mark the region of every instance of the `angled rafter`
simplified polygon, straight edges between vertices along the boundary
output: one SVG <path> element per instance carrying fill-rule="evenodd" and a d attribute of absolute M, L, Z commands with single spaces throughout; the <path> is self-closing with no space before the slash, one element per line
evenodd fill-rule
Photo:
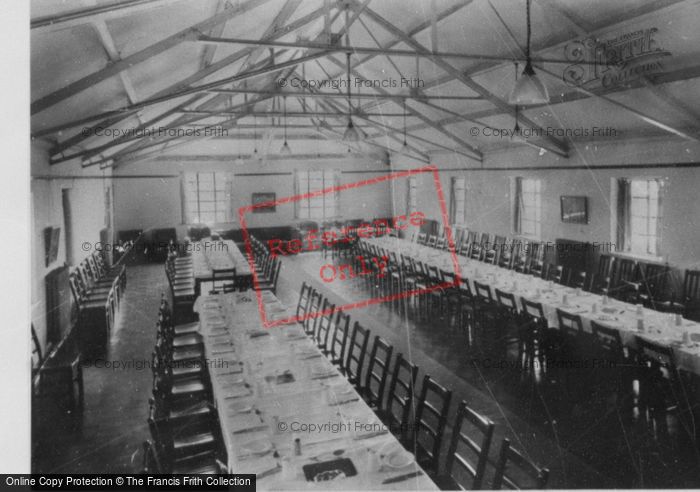
<path fill-rule="evenodd" d="M 31 21 L 31 29 L 42 30 L 63 29 L 97 20 L 104 20 L 109 18 L 120 17 L 151 9 L 162 6 L 174 0 L 127 0 L 121 2 L 102 5 L 91 6 L 80 10 L 75 10 L 52 16 L 46 16 L 35 19 Z"/>
<path fill-rule="evenodd" d="M 512 109 L 510 105 L 467 76 L 460 70 L 451 65 L 441 58 L 433 59 L 433 63 L 472 90 L 481 95 L 495 106 L 501 108 L 503 111 Z M 394 35 L 400 37 L 404 42 L 418 51 L 425 52 L 429 51 L 425 47 L 413 38 L 408 36 L 395 26 L 371 9 L 367 8 L 364 12 L 382 27 Z M 568 148 L 566 144 L 558 139 L 547 136 L 541 145 L 551 151 L 568 158 Z M 534 129 L 540 130 L 540 127 L 535 122 L 520 114 L 519 119 L 522 124 Z"/>
<path fill-rule="evenodd" d="M 201 31 L 206 31 L 223 22 L 238 15 L 245 13 L 270 1 L 271 0 L 249 0 L 239 6 L 226 10 L 143 49 L 116 62 L 100 70 L 71 83 L 66 86 L 40 98 L 31 104 L 31 114 L 36 114 L 119 73 L 128 68 L 145 61 L 165 51 L 170 49 L 188 39 L 195 39 Z"/>
<path fill-rule="evenodd" d="M 627 12 L 625 22 L 630 22 L 643 16 L 674 5 L 682 3 L 687 0 L 662 0 L 658 2 L 643 3 Z M 573 36 L 566 34 L 551 39 L 547 39 L 533 44 L 532 51 L 535 53 L 541 53 L 564 45 L 567 43 L 581 39 L 578 34 Z M 477 76 L 484 71 L 491 70 L 502 64 L 498 62 L 483 62 L 475 65 L 464 71 L 464 75 L 470 77 Z M 620 24 L 620 20 L 611 18 L 599 23 L 594 27 L 595 31 L 589 31 L 585 36 L 592 36 L 596 33 Z M 427 81 L 425 85 L 424 90 L 435 88 L 450 82 L 456 78 L 451 74 L 447 74 L 431 81 Z M 378 103 L 371 103 L 362 108 L 365 110 L 370 110 L 383 102 L 379 101 Z M 407 35 L 412 37 L 418 34 L 411 31 Z M 364 62 L 366 60 L 360 60 L 356 66 Z M 425 24 L 424 29 L 428 27 Z M 501 111 L 495 114 L 501 114 Z"/>
<path fill-rule="evenodd" d="M 254 48 L 247 48 L 224 57 L 192 75 L 169 86 L 152 96 L 152 99 L 167 97 L 180 92 L 183 88 L 187 88 L 192 84 L 209 76 L 252 53 Z M 124 120 L 140 108 L 127 108 L 123 111 L 116 112 L 116 116 L 112 116 L 108 113 L 94 116 L 69 125 L 61 125 L 64 129 L 90 122 L 107 117 L 89 130 L 93 130 L 96 126 L 110 127 Z M 290 33 L 308 24 L 323 15 L 323 9 L 317 9 L 277 30 L 269 39 L 274 39 Z M 88 138 L 80 133 L 77 134 L 58 145 L 52 150 L 52 154 L 60 153 Z M 176 108 L 181 109 L 196 101 L 199 96 L 189 99 Z M 37 132 L 44 135 L 53 133 L 58 130 L 54 128 Z M 163 118 L 155 118 L 156 122 Z M 167 116 L 173 113 L 163 114 Z"/>

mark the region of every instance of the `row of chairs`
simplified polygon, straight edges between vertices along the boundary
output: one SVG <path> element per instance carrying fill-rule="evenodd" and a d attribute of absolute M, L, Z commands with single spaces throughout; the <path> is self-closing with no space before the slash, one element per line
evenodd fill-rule
<path fill-rule="evenodd" d="M 178 256 L 175 250 L 172 247 L 165 262 L 165 270 L 169 285 L 173 307 L 176 319 L 190 319 L 192 316 L 192 307 L 196 297 L 195 281 L 194 276 L 194 269 L 191 256 Z"/>
<path fill-rule="evenodd" d="M 545 488 L 548 478 L 549 470 L 537 466 L 512 447 L 508 439 L 504 439 L 496 463 L 489 458 L 495 425 L 492 421 L 472 410 L 464 400 L 460 403 L 453 429 L 443 473 L 440 473 L 440 455 L 447 423 L 452 393 L 428 375 L 424 376 L 421 391 L 416 395 L 415 387 L 419 368 L 400 353 L 395 356 L 392 369 L 393 346 L 377 335 L 369 349 L 371 333 L 357 321 L 351 326 L 350 315 L 337 308 L 332 301 L 310 285 L 302 283 L 296 313 L 305 332 L 357 390 L 360 395 L 407 449 L 415 454 L 418 462 L 443 489 L 485 488 L 487 468 L 490 464 L 493 469 L 492 489 L 499 489 L 503 486 L 519 488 L 526 487 Z"/>
<path fill-rule="evenodd" d="M 255 286 L 256 290 L 268 290 L 276 294 L 277 287 L 282 265 L 281 261 L 277 256 L 270 254 L 269 250 L 266 245 L 255 237 L 250 237 L 252 247 L 253 259 L 256 271 L 257 282 Z"/>
<path fill-rule="evenodd" d="M 107 266 L 100 252 L 96 251 L 89 255 L 75 267 L 69 276 L 69 284 L 77 311 L 77 325 L 78 337 L 81 349 L 86 355 L 97 355 L 106 351 L 113 327 L 117 321 L 123 293 L 126 287 L 126 268 L 122 264 L 111 268 Z"/>
<path fill-rule="evenodd" d="M 677 369 L 673 348 L 647 341 L 639 337 L 636 341 L 638 352 L 632 353 L 624 347 L 618 331 L 593 322 L 592 333 L 584 333 L 581 317 L 561 310 L 557 311 L 558 325 L 550 328 L 541 303 L 522 299 L 519 307 L 514 295 L 477 281 L 471 282 L 463 276 L 458 286 L 443 286 L 453 281 L 455 275 L 402 256 L 398 263 L 394 254 L 362 241 L 359 246 L 361 253 L 369 257 L 380 256 L 390 259 L 386 275 L 378 280 L 377 275 L 367 277 L 368 288 L 378 290 L 385 295 L 443 285 L 424 295 L 397 299 L 393 304 L 402 306 L 401 313 L 410 316 L 415 312 L 419 317 L 433 319 L 438 315 L 449 325 L 461 328 L 467 341 L 468 353 L 474 357 L 494 357 L 501 361 L 510 355 L 515 357 L 519 378 L 556 385 L 562 393 L 570 394 L 570 401 L 586 402 L 593 397 L 602 402 L 604 396 L 615 395 L 619 400 L 630 395 L 635 380 L 639 382 L 639 407 L 656 415 L 665 408 L 676 408 L 686 415 L 693 415 L 689 410 L 698 400 L 697 392 L 682 392 L 683 383 L 691 382 L 693 376 Z M 571 361 L 590 364 L 582 372 L 571 367 Z M 418 310 L 402 308 L 418 304 Z M 590 368 L 596 360 L 596 368 Z"/>
<path fill-rule="evenodd" d="M 220 460 L 224 454 L 217 411 L 212 404 L 210 380 L 206 365 L 202 338 L 198 331 L 198 323 L 175 325 L 168 302 L 163 295 L 158 315 L 156 342 L 152 356 L 153 387 L 149 405 L 148 423 L 152 439 L 143 442 L 144 453 L 143 472 L 154 474 L 214 474 L 227 473 L 227 466 Z"/>
<path fill-rule="evenodd" d="M 686 318 L 700 321 L 700 270 L 685 270 L 681 294 L 677 296 L 674 290 L 670 290 L 668 285 L 670 270 L 668 264 L 662 264 L 654 262 L 644 262 L 626 258 L 615 257 L 610 255 L 600 255 L 597 275 L 602 281 L 599 286 L 599 292 L 604 293 L 624 301 L 636 304 L 643 304 L 650 309 L 681 314 Z"/>
<path fill-rule="evenodd" d="M 686 318 L 700 320 L 700 270 L 685 270 L 682 292 L 678 295 L 668 288 L 670 269 L 668 265 L 655 262 L 645 262 L 604 254 L 600 255 L 598 266 L 596 273 L 566 268 L 545 262 L 545 243 L 522 240 L 509 240 L 504 236 L 481 233 L 455 228 L 455 250 L 459 255 L 493 264 L 520 272 L 527 273 L 563 284 L 602 294 L 606 294 L 626 302 L 641 303 L 651 309 L 682 313 Z M 448 250 L 448 240 L 442 235 L 429 235 L 419 232 L 412 237 L 418 243 L 444 250 Z"/>

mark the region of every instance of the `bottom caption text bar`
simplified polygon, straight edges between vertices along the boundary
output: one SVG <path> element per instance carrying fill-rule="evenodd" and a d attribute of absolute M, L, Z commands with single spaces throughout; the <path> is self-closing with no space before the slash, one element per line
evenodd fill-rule
<path fill-rule="evenodd" d="M 13 488 L 17 490 L 28 490 L 45 491 L 49 490 L 82 491 L 95 490 L 108 491 L 112 490 L 127 491 L 158 491 L 185 490 L 189 491 L 202 490 L 223 490 L 256 491 L 256 476 L 252 474 L 232 475 L 150 475 L 146 474 L 136 475 L 94 474 L 49 474 L 45 475 L 35 474 L 16 474 L 14 475 L 1 475 L 0 489 Z"/>

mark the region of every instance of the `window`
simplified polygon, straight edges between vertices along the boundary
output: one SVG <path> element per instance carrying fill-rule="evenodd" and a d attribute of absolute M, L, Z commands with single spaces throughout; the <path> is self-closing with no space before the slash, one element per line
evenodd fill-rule
<path fill-rule="evenodd" d="M 541 235 L 541 180 L 537 179 L 527 179 L 519 177 L 515 179 L 514 229 L 515 233 L 534 238 L 539 239 Z"/>
<path fill-rule="evenodd" d="M 302 219 L 317 219 L 324 220 L 336 218 L 340 216 L 339 197 L 339 193 L 332 192 L 297 201 L 297 218 Z M 323 170 L 297 171 L 296 175 L 297 179 L 297 190 L 299 195 L 303 195 L 339 185 L 338 184 L 338 171 L 330 169 Z"/>
<path fill-rule="evenodd" d="M 185 201 L 187 205 L 186 222 L 194 224 L 200 223 L 209 224 L 227 221 L 229 216 L 228 212 L 230 199 L 229 186 L 230 177 L 226 173 L 206 172 L 190 173 L 185 175 Z"/>
<path fill-rule="evenodd" d="M 407 184 L 407 216 L 412 213 L 417 211 L 417 181 L 415 176 L 409 176 Z"/>
<path fill-rule="evenodd" d="M 663 186 L 663 181 L 659 179 L 620 179 L 618 189 L 618 241 L 622 246 L 621 250 L 640 255 L 660 256 L 661 209 L 661 202 Z"/>
<path fill-rule="evenodd" d="M 451 224 L 464 224 L 466 220 L 466 207 L 465 203 L 466 195 L 466 179 L 463 177 L 453 177 L 451 181 L 450 210 L 450 215 L 449 219 Z"/>

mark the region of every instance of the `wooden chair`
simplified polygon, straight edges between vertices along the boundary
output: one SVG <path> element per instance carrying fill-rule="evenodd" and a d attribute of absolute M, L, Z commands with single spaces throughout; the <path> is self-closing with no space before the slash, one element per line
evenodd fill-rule
<path fill-rule="evenodd" d="M 369 339 L 370 331 L 361 326 L 359 322 L 355 321 L 349 342 L 347 357 L 341 371 L 345 375 L 349 382 L 359 389 L 362 383 L 361 377 Z"/>
<path fill-rule="evenodd" d="M 642 405 L 651 411 L 653 416 L 663 416 L 666 412 L 677 411 L 684 413 L 689 409 L 683 388 L 673 348 L 636 335 L 636 344 L 639 370 L 640 398 Z"/>
<path fill-rule="evenodd" d="M 618 299 L 635 304 L 639 301 L 639 292 L 640 286 L 638 280 L 638 266 L 636 261 L 624 258 L 616 258 L 613 264 L 610 289 L 609 295 Z"/>
<path fill-rule="evenodd" d="M 663 310 L 683 314 L 686 318 L 691 319 L 696 321 L 700 320 L 700 270 L 686 270 L 683 283 L 683 290 L 679 299 L 672 292 L 670 300 L 661 304 Z"/>
<path fill-rule="evenodd" d="M 631 388 L 633 373 L 630 369 L 634 365 L 625 352 L 624 346 L 618 330 L 600 324 L 591 320 L 591 328 L 595 343 L 595 357 L 598 363 L 593 367 L 594 379 L 594 387 L 597 393 L 610 394 L 621 396 L 625 391 L 625 387 Z"/>
<path fill-rule="evenodd" d="M 433 476 L 437 475 L 439 466 L 439 455 L 447 419 L 447 415 L 452 395 L 452 392 L 439 384 L 428 375 L 424 377 L 421 393 L 417 401 L 415 426 L 412 439 L 409 445 L 413 449 L 418 463 L 427 472 Z"/>
<path fill-rule="evenodd" d="M 489 419 L 479 414 L 467 406 L 466 401 L 462 401 L 459 407 L 447 456 L 444 475 L 438 476 L 436 482 L 441 490 L 482 490 L 495 424 Z"/>
<path fill-rule="evenodd" d="M 669 272 L 669 268 L 668 264 L 649 263 L 639 263 L 639 300 L 647 307 L 653 309 L 662 308 L 661 304 L 664 300 L 666 293 Z"/>
<path fill-rule="evenodd" d="M 418 371 L 418 367 L 406 359 L 399 353 L 396 358 L 387 393 L 388 395 L 385 407 L 381 408 L 377 412 L 382 420 L 400 440 L 404 440 L 408 434 L 410 412 L 413 399 L 415 383 Z"/>
<path fill-rule="evenodd" d="M 210 294 L 213 293 L 217 293 L 222 291 L 225 285 L 229 284 L 233 284 L 236 274 L 236 268 L 227 268 L 225 269 L 212 269 L 212 277 Z"/>
<path fill-rule="evenodd" d="M 510 439 L 504 439 L 500 451 L 492 486 L 492 490 L 513 489 L 511 490 L 534 489 L 545 489 L 549 475 L 549 469 L 539 467 L 526 458 L 519 452 L 510 446 Z"/>
<path fill-rule="evenodd" d="M 370 353 L 369 362 L 361 394 L 369 406 L 375 408 L 380 408 L 383 406 L 386 383 L 389 372 L 389 367 L 393 351 L 393 347 L 380 337 L 376 336 Z"/>
<path fill-rule="evenodd" d="M 598 265 L 598 269 L 595 275 L 595 283 L 592 283 L 591 287 L 591 291 L 598 294 L 609 295 L 611 287 L 611 270 L 615 259 L 610 255 L 600 255 Z"/>
<path fill-rule="evenodd" d="M 565 271 L 563 265 L 548 265 L 547 270 L 547 280 L 563 285 L 568 285 L 568 279 L 565 275 Z"/>
<path fill-rule="evenodd" d="M 308 307 L 306 312 L 306 316 L 302 322 L 302 326 L 307 336 L 313 337 L 316 323 L 316 319 L 321 308 L 323 299 L 323 295 L 314 289 L 311 293 L 308 303 Z"/>
<path fill-rule="evenodd" d="M 483 255 L 484 257 L 484 261 L 488 263 L 495 264 L 499 264 L 499 259 L 505 246 L 505 237 L 496 235 L 494 237 L 493 243 L 486 244 L 485 250 Z"/>
<path fill-rule="evenodd" d="M 336 317 L 332 324 L 330 339 L 330 344 L 328 348 L 324 353 L 329 359 L 333 365 L 342 366 L 345 356 L 348 337 L 348 333 L 350 324 L 350 315 L 340 310 L 336 312 Z"/>
<path fill-rule="evenodd" d="M 335 312 L 335 304 L 331 303 L 328 298 L 325 298 L 321 310 L 321 315 L 315 319 L 314 340 L 318 348 L 323 352 L 327 351 L 328 345 L 328 340 Z"/>
<path fill-rule="evenodd" d="M 591 282 L 587 281 L 588 279 L 588 275 L 586 271 L 577 271 L 570 271 L 569 278 L 569 286 L 574 288 L 578 288 L 586 291 L 590 291 L 591 287 Z"/>
<path fill-rule="evenodd" d="M 282 264 L 279 259 L 273 259 L 272 264 L 271 273 L 269 277 L 259 279 L 255 286 L 256 290 L 263 291 L 268 290 L 275 294 L 276 294 L 276 291 L 280 273 Z"/>

